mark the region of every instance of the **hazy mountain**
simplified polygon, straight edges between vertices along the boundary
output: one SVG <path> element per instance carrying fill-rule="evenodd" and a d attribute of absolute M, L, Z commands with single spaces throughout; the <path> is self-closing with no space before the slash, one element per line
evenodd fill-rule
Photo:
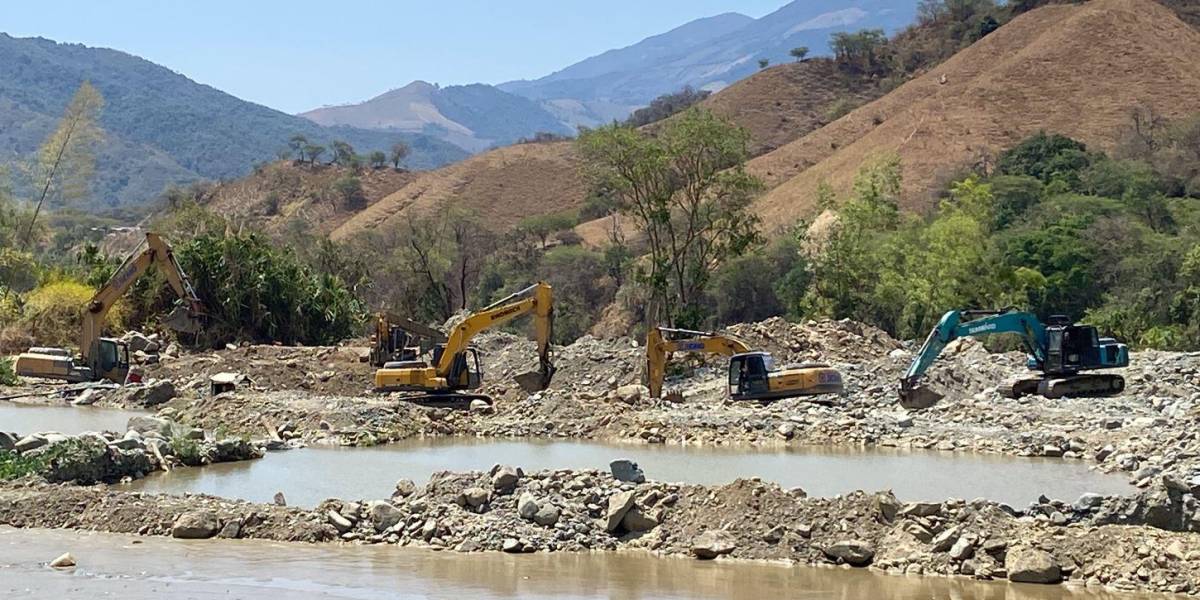
<path fill-rule="evenodd" d="M 462 150 L 430 136 L 319 126 L 313 122 L 237 98 L 138 57 L 114 50 L 59 43 L 41 38 L 16 38 L 0 33 L 0 162 L 30 155 L 53 128 L 66 105 L 82 81 L 90 80 L 106 99 L 100 123 L 107 135 L 99 152 L 93 194 L 96 205 L 115 205 L 151 199 L 167 185 L 205 178 L 231 178 L 249 173 L 255 163 L 273 159 L 293 134 L 303 134 L 319 144 L 342 138 L 361 152 L 386 148 L 401 138 L 414 148 L 408 164 L 423 168 L 445 164 L 466 156 Z M 14 186 L 19 193 L 22 185 L 18 177 Z"/>
<path fill-rule="evenodd" d="M 915 17 L 916 0 L 797 0 L 757 20 L 734 14 L 699 20 L 626 48 L 607 52 L 537 80 L 504 83 L 499 88 L 542 102 L 560 118 L 572 123 L 589 125 L 623 116 L 660 95 L 678 90 L 687 85 L 697 88 L 719 90 L 756 71 L 762 58 L 774 63 L 792 60 L 788 51 L 799 46 L 808 46 L 813 56 L 829 53 L 829 37 L 835 32 L 879 28 L 891 33 L 911 23 Z"/>
<path fill-rule="evenodd" d="M 422 81 L 417 81 L 358 104 L 319 108 L 299 115 L 322 125 L 345 126 L 383 130 L 426 133 L 473 152 L 480 151 L 496 145 L 505 145 L 538 132 L 569 134 L 572 130 L 535 102 L 488 85 L 449 86 L 444 88 Z"/>

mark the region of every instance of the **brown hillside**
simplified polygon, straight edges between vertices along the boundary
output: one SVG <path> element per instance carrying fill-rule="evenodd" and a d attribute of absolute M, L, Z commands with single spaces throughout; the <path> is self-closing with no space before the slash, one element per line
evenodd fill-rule
<path fill-rule="evenodd" d="M 839 102 L 849 102 L 852 106 L 862 104 L 879 96 L 878 88 L 867 81 L 842 74 L 831 59 L 814 59 L 801 62 L 784 64 L 763 70 L 734 84 L 703 101 L 701 105 L 747 129 L 751 136 L 751 156 L 757 156 L 775 149 L 827 124 L 831 113 Z"/>
<path fill-rule="evenodd" d="M 287 161 L 265 165 L 246 177 L 217 184 L 201 193 L 199 199 L 210 209 L 237 220 L 250 222 L 270 232 L 280 231 L 290 222 L 297 220 L 307 224 L 314 233 L 329 233 L 355 213 L 344 205 L 333 188 L 333 183 L 343 176 L 354 174 L 360 179 L 367 205 L 376 202 L 413 180 L 417 174 L 409 171 L 397 171 L 390 168 L 363 169 L 355 174 L 346 168 L 330 165 L 300 165 Z"/>
<path fill-rule="evenodd" d="M 1039 130 L 1063 133 L 1100 149 L 1111 150 L 1135 106 L 1143 105 L 1170 119 L 1200 113 L 1200 34 L 1152 0 L 1097 0 L 1081 6 L 1047 6 L 1023 15 L 926 74 L 829 125 L 751 162 L 751 170 L 779 185 L 758 201 L 757 207 L 768 223 L 788 222 L 811 213 L 816 187 L 825 180 L 844 193 L 861 165 L 881 153 L 897 152 L 904 166 L 904 207 L 915 210 L 929 209 L 936 189 L 983 155 L 994 155 Z"/>
<path fill-rule="evenodd" d="M 454 201 L 477 212 L 489 226 L 499 232 L 511 227 L 525 217 L 568 210 L 578 207 L 585 199 L 586 191 L 571 142 L 520 144 L 496 149 L 439 169 L 421 173 L 411 182 L 358 214 L 334 230 L 331 238 L 344 239 L 366 230 L 392 226 L 414 214 L 430 211 L 445 203 Z"/>

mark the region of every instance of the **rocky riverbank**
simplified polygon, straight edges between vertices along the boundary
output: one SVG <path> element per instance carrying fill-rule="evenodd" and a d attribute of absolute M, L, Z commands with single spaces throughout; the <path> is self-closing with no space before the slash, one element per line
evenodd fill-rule
<path fill-rule="evenodd" d="M 0 485 L 0 524 L 22 527 L 70 528 L 186 538 L 250 538 L 288 541 L 407 545 L 455 551 L 546 552 L 635 549 L 707 559 L 724 557 L 809 564 L 844 564 L 906 574 L 934 574 L 1040 583 L 1070 582 L 1180 593 L 1200 592 L 1200 537 L 1145 525 L 1151 513 L 1133 508 L 1130 499 L 1085 496 L 1072 503 L 1045 501 L 1020 511 L 985 500 L 901 503 L 889 492 L 857 492 L 833 498 L 808 498 L 804 492 L 746 478 L 724 486 L 680 485 L 646 481 L 634 466 L 617 464 L 611 472 L 562 470 L 527 473 L 518 468 L 498 465 L 489 472 L 438 473 L 423 487 L 402 480 L 389 500 L 328 500 L 312 510 L 225 500 L 207 496 L 163 496 L 24 480 Z"/>

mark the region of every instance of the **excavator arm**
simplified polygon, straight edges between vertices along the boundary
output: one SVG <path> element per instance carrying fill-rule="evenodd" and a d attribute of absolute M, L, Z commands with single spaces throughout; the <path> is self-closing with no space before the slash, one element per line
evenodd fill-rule
<path fill-rule="evenodd" d="M 1026 351 L 1038 366 L 1045 362 L 1046 328 L 1033 313 L 1013 311 L 999 312 L 965 311 L 950 311 L 945 314 L 930 334 L 901 380 L 900 394 L 902 402 L 911 400 L 921 392 L 920 380 L 949 343 L 959 338 L 998 334 L 1015 334 L 1020 336 Z"/>
<path fill-rule="evenodd" d="M 550 354 L 551 340 L 553 329 L 553 305 L 551 285 L 540 282 L 513 294 L 467 317 L 448 333 L 444 351 L 435 366 L 438 377 L 449 377 L 456 357 L 465 351 L 474 337 L 483 331 L 501 326 L 517 318 L 532 313 L 534 318 L 539 357 L 539 372 L 541 389 L 548 386 L 555 370 Z"/>
<path fill-rule="evenodd" d="M 114 274 L 96 293 L 89 302 L 84 313 L 83 328 L 80 344 L 80 351 L 88 363 L 93 362 L 94 352 L 98 340 L 101 335 L 106 315 L 118 299 L 154 264 L 167 278 L 168 283 L 183 302 L 183 306 L 164 319 L 164 323 L 176 330 L 191 332 L 199 330 L 204 310 L 190 282 L 174 257 L 171 247 L 156 233 L 147 233 L 145 241 L 120 265 Z"/>
<path fill-rule="evenodd" d="M 749 346 L 739 340 L 718 333 L 702 332 L 656 327 L 650 329 L 647 335 L 647 375 L 650 397 L 655 398 L 661 397 L 667 361 L 670 354 L 676 352 L 689 352 L 730 356 L 751 351 Z M 686 337 L 676 339 L 666 339 L 677 335 Z"/>

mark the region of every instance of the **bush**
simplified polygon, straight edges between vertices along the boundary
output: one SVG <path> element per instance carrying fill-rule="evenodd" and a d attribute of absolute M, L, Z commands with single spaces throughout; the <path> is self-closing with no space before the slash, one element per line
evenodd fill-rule
<path fill-rule="evenodd" d="M 0 451 L 0 481 L 7 481 L 28 475 L 41 473 L 45 467 L 45 460 L 44 455 L 29 457 L 10 451 Z"/>
<path fill-rule="evenodd" d="M 11 386 L 19 385 L 19 380 L 16 375 L 14 368 L 14 362 L 12 358 L 4 357 L 0 359 L 0 385 Z"/>
<path fill-rule="evenodd" d="M 23 325 L 29 329 L 29 333 L 42 345 L 55 346 L 69 346 L 78 342 L 82 326 L 82 312 L 95 293 L 94 288 L 79 282 L 65 279 L 44 284 L 26 295 L 22 319 Z M 122 327 L 122 316 L 125 311 L 122 303 L 118 302 L 109 312 L 106 319 L 106 327 L 118 332 Z"/>
<path fill-rule="evenodd" d="M 242 339 L 289 344 L 323 345 L 332 344 L 355 335 L 364 316 L 362 304 L 337 276 L 317 274 L 299 262 L 289 250 L 279 248 L 266 238 L 255 234 L 205 234 L 176 249 L 176 254 L 209 314 L 209 324 L 205 334 L 212 342 L 223 343 Z"/>
<path fill-rule="evenodd" d="M 196 440 L 191 439 L 181 435 L 171 437 L 170 444 L 173 454 L 184 464 L 190 466 L 198 466 L 202 464 L 203 452 L 201 444 Z"/>
<path fill-rule="evenodd" d="M 659 121 L 682 111 L 703 100 L 709 96 L 711 92 L 702 90 L 698 91 L 686 85 L 681 91 L 662 95 L 652 100 L 649 106 L 637 110 L 626 120 L 626 124 L 633 127 L 638 127 Z"/>

